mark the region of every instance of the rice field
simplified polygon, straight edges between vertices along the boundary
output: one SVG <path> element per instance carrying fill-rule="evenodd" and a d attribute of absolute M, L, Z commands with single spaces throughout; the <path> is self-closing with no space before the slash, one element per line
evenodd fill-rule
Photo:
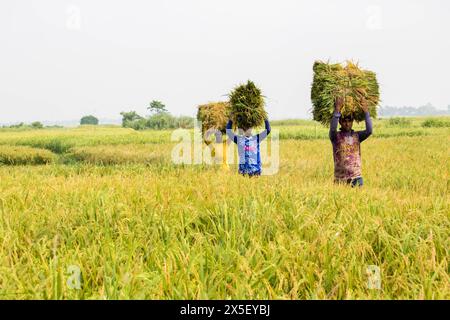
<path fill-rule="evenodd" d="M 276 175 L 250 179 L 237 175 L 236 164 L 225 170 L 219 165 L 176 165 L 171 162 L 171 131 L 137 131 L 115 127 L 89 127 L 21 131 L 0 129 L 0 299 L 449 299 L 450 199 L 449 195 L 450 149 L 450 128 L 445 125 L 450 119 L 441 116 L 439 125 L 423 125 L 427 119 L 417 118 L 397 122 L 386 119 L 374 121 L 374 135 L 362 144 L 364 187 L 359 190 L 333 184 L 332 146 L 327 137 L 328 129 L 311 121 L 295 120 L 272 122 L 272 127 L 280 132 L 280 167 Z M 46 162 L 36 161 L 41 156 Z"/>

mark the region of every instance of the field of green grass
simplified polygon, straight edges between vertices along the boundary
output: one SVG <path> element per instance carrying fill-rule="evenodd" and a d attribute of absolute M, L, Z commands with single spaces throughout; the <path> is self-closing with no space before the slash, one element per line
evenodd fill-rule
<path fill-rule="evenodd" d="M 332 150 L 327 128 L 308 120 L 274 121 L 272 127 L 279 130 L 280 165 L 278 174 L 251 179 L 239 176 L 235 164 L 225 171 L 220 165 L 174 165 L 170 153 L 177 142 L 171 142 L 171 131 L 137 131 L 116 127 L 84 127 L 69 129 L 14 130 L 0 128 L 0 299 L 449 299 L 450 197 L 450 136 L 449 117 L 424 125 L 428 118 L 412 118 L 407 121 L 378 120 L 374 121 L 374 134 L 362 144 L 364 187 L 359 190 L 333 184 Z M 367 282 L 374 277 L 366 272 L 374 266 L 379 269 L 380 289 L 369 287 Z"/>

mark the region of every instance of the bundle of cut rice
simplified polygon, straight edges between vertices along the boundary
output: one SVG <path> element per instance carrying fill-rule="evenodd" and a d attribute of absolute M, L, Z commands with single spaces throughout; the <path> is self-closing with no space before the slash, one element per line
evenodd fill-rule
<path fill-rule="evenodd" d="M 365 119 L 364 112 L 361 107 L 361 99 L 366 99 L 370 115 L 375 118 L 377 114 L 377 106 L 379 102 L 379 86 L 374 72 L 360 69 L 357 64 L 347 60 L 346 65 L 325 63 L 320 61 L 316 61 L 313 66 L 314 76 L 311 92 L 311 98 L 313 106 L 313 119 L 320 122 L 325 125 L 329 125 L 334 111 L 334 104 L 337 97 L 343 97 L 344 103 L 341 112 L 343 116 L 350 115 L 358 122 Z"/>
<path fill-rule="evenodd" d="M 205 133 L 209 130 L 218 130 L 225 134 L 226 130 L 226 125 L 229 118 L 230 113 L 229 102 L 213 102 L 207 104 L 198 106 L 197 120 L 202 122 L 202 135 L 205 139 Z"/>
<path fill-rule="evenodd" d="M 251 81 L 249 79 L 247 83 L 235 87 L 229 95 L 230 104 L 234 125 L 239 128 L 246 129 L 259 126 L 263 124 L 265 118 L 267 118 L 267 113 L 264 108 L 265 104 L 264 99 L 260 89 Z"/>

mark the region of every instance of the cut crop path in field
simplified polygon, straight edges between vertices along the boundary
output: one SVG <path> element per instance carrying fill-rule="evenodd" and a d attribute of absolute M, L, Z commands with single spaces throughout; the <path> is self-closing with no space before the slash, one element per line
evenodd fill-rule
<path fill-rule="evenodd" d="M 12 146 L 2 145 L 0 148 L 0 165 L 33 165 L 48 164 L 54 162 L 56 159 L 56 155 L 49 151 L 48 150 L 35 148 L 24 146 Z"/>
<path fill-rule="evenodd" d="M 169 142 L 172 131 L 168 130 L 154 131 L 156 130 L 136 131 L 132 129 L 124 128 L 99 127 L 97 128 L 90 126 L 86 127 L 84 126 L 79 128 L 65 129 L 50 129 L 26 131 L 12 131 L 0 132 L 0 144 L 23 145 L 34 147 L 47 149 L 59 154 L 67 153 L 72 147 L 85 146 L 110 145 L 133 144 L 151 144 Z"/>
<path fill-rule="evenodd" d="M 80 147 L 75 147 L 69 150 L 69 151 L 65 158 L 67 163 L 74 162 L 81 162 L 90 164 L 103 165 L 138 164 L 162 164 L 171 162 L 168 152 L 163 152 L 163 145 L 156 146 L 154 145 L 101 145 L 102 146 Z"/>

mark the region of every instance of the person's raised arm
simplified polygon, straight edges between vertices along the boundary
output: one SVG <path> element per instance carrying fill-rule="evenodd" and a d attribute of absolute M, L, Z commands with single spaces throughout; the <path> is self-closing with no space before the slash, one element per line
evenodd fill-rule
<path fill-rule="evenodd" d="M 257 135 L 258 139 L 258 141 L 262 141 L 263 140 L 270 134 L 271 130 L 270 124 L 267 118 L 264 120 L 265 124 L 265 130 Z"/>
<path fill-rule="evenodd" d="M 232 129 L 232 121 L 230 118 L 229 120 L 226 127 L 226 131 L 227 135 L 230 139 L 232 141 L 235 143 L 237 143 L 237 137 L 234 133 Z"/>
<path fill-rule="evenodd" d="M 330 126 L 329 137 L 332 142 L 334 142 L 336 138 L 337 132 L 337 128 L 339 120 L 340 116 L 341 118 L 341 114 L 340 112 L 343 105 L 343 98 L 341 97 L 337 97 L 335 103 L 335 111 L 334 111 Z"/>
<path fill-rule="evenodd" d="M 359 137 L 360 142 L 361 142 L 367 139 L 372 133 L 372 122 L 370 116 L 369 110 L 368 109 L 367 102 L 364 98 L 362 101 L 362 105 L 361 106 L 365 114 L 365 121 L 366 129 L 362 131 L 359 131 L 357 132 Z"/>

